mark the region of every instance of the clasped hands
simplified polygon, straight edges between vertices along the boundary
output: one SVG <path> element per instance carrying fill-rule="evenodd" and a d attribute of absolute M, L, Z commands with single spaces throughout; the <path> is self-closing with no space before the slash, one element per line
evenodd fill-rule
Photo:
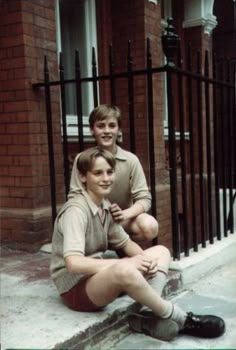
<path fill-rule="evenodd" d="M 155 276 L 158 270 L 158 265 L 157 260 L 153 258 L 146 255 L 145 252 L 144 253 L 136 255 L 132 257 L 128 258 L 123 258 L 125 259 L 129 259 L 129 262 L 135 265 L 135 266 L 147 279 L 151 278 Z"/>

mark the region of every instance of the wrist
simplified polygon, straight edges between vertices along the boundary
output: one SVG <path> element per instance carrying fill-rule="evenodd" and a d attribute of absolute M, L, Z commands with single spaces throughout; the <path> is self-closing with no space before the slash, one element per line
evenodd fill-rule
<path fill-rule="evenodd" d="M 129 209 L 124 209 L 126 210 L 123 210 L 122 214 L 123 212 L 123 221 L 129 220 L 131 217 L 130 216 Z"/>

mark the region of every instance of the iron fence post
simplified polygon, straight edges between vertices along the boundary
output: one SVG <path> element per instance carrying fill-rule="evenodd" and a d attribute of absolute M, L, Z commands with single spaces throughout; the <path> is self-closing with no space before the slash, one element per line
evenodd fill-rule
<path fill-rule="evenodd" d="M 167 82 L 167 93 L 168 115 L 168 124 L 169 140 L 168 144 L 169 148 L 169 166 L 170 182 L 171 202 L 172 236 L 173 254 L 173 258 L 180 260 L 180 242 L 179 227 L 178 212 L 177 189 L 177 180 L 176 157 L 175 127 L 174 113 L 173 92 L 173 87 L 172 80 L 174 72 L 175 63 L 174 62 L 174 58 L 177 51 L 178 43 L 178 35 L 174 33 L 174 28 L 172 24 L 173 19 L 169 18 L 167 22 L 168 22 L 168 26 L 166 29 L 166 34 L 162 35 L 162 40 L 163 50 L 166 56 L 167 60 L 166 68 Z"/>

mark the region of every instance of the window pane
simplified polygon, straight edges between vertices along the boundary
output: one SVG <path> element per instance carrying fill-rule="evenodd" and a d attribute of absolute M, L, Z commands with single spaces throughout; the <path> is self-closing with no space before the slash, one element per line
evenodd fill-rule
<path fill-rule="evenodd" d="M 81 76 L 86 77 L 91 76 L 92 45 L 96 48 L 96 27 L 95 4 L 94 0 L 60 0 L 60 16 L 61 38 L 61 45 L 63 56 L 63 61 L 65 72 L 65 79 L 71 79 L 75 77 L 75 50 L 79 51 L 81 70 Z M 88 115 L 93 106 L 92 84 L 87 83 L 82 85 L 82 92 L 83 114 Z M 73 115 L 76 114 L 76 94 L 74 86 L 70 85 L 67 85 L 66 92 L 66 104 L 67 114 Z"/>

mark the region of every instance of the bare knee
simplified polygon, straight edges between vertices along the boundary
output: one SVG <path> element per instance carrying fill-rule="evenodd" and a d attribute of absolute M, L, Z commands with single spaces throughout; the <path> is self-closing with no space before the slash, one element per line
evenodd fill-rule
<path fill-rule="evenodd" d="M 140 216 L 139 224 L 140 230 L 142 233 L 144 240 L 149 241 L 150 241 L 157 237 L 159 228 L 159 225 L 155 218 L 150 215 L 146 214 L 142 214 L 144 215 Z"/>
<path fill-rule="evenodd" d="M 164 262 L 169 263 L 171 259 L 171 255 L 169 249 L 166 247 L 162 245 L 158 245 L 147 249 L 145 251 L 146 254 L 156 258 L 156 259 L 166 261 Z"/>
<path fill-rule="evenodd" d="M 160 255 L 164 257 L 169 260 L 171 259 L 171 255 L 169 249 L 166 247 L 162 245 L 158 245 L 157 247 L 159 252 L 159 256 Z"/>
<path fill-rule="evenodd" d="M 133 265 L 124 260 L 125 261 L 120 260 L 117 264 L 113 265 L 113 276 L 116 282 L 117 283 L 121 286 L 124 287 L 129 286 L 136 283 L 140 277 L 141 274 L 140 273 Z"/>

